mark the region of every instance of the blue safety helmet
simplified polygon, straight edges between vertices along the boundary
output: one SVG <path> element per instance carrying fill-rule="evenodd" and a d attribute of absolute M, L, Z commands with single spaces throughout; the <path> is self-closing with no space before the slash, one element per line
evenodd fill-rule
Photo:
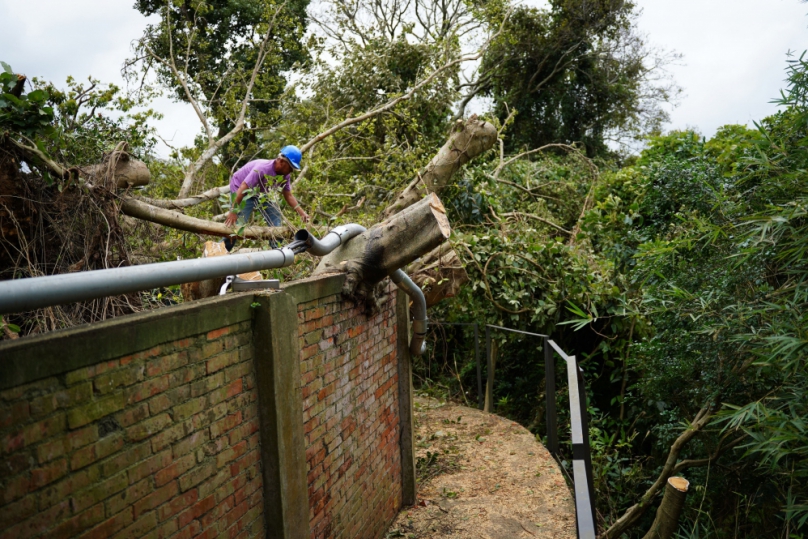
<path fill-rule="evenodd" d="M 286 159 L 295 170 L 300 170 L 300 163 L 302 156 L 302 154 L 299 148 L 293 145 L 287 145 L 280 150 L 280 155 Z"/>

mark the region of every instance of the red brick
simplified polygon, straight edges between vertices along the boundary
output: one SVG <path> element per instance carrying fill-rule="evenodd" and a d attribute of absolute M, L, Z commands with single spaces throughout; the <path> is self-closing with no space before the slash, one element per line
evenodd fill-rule
<path fill-rule="evenodd" d="M 0 535 L 0 539 L 27 539 L 42 534 L 56 522 L 60 521 L 70 514 L 69 502 L 64 501 L 63 502 L 33 516 L 11 528 L 6 530 Z"/>
<path fill-rule="evenodd" d="M 157 527 L 157 517 L 155 512 L 150 512 L 114 536 L 113 539 L 124 539 L 141 538 L 146 535 L 147 532 Z"/>
<path fill-rule="evenodd" d="M 170 416 L 165 413 L 141 422 L 127 429 L 126 434 L 128 439 L 135 442 L 143 440 L 161 431 L 168 426 L 172 424 L 172 420 Z"/>
<path fill-rule="evenodd" d="M 133 505 L 134 513 L 134 517 L 137 519 L 144 513 L 153 509 L 164 503 L 173 497 L 178 493 L 179 489 L 176 481 L 173 481 L 149 494 L 138 501 Z"/>
<path fill-rule="evenodd" d="M 132 484 L 170 465 L 172 461 L 171 449 L 167 449 L 139 463 L 135 466 L 128 470 L 129 483 Z"/>
<path fill-rule="evenodd" d="M 213 357 L 206 362 L 206 370 L 207 374 L 211 374 L 223 369 L 234 363 L 238 362 L 239 358 L 238 350 L 228 350 Z"/>
<path fill-rule="evenodd" d="M 155 481 L 155 485 L 159 487 L 178 477 L 195 466 L 196 462 L 196 457 L 192 453 L 179 459 L 175 460 L 167 467 L 159 471 L 154 475 Z"/>
<path fill-rule="evenodd" d="M 112 497 L 105 502 L 107 513 L 113 515 L 123 510 L 150 493 L 154 491 L 154 487 L 149 477 L 131 486 L 125 491 Z"/>
<path fill-rule="evenodd" d="M 31 516 L 37 512 L 37 500 L 36 495 L 30 495 L 12 504 L 4 506 L 0 512 L 0 530 L 6 529 L 15 523 L 22 521 Z"/>
<path fill-rule="evenodd" d="M 215 507 L 216 503 L 213 494 L 199 501 L 190 508 L 179 515 L 178 520 L 180 529 L 184 528 L 192 522 L 208 512 Z"/>
<path fill-rule="evenodd" d="M 161 522 L 168 518 L 189 507 L 198 500 L 198 491 L 194 489 L 186 492 L 172 499 L 158 508 L 158 517 Z"/>
<path fill-rule="evenodd" d="M 110 518 L 83 534 L 79 539 L 106 539 L 125 527 L 130 525 L 133 521 L 133 512 L 131 507 L 127 507 L 126 509 Z"/>
<path fill-rule="evenodd" d="M 230 327 L 226 327 L 215 330 L 209 332 L 206 337 L 209 341 L 217 339 L 230 333 L 231 329 Z"/>
<path fill-rule="evenodd" d="M 126 392 L 126 400 L 127 404 L 131 404 L 139 402 L 167 390 L 170 384 L 170 375 L 163 375 L 162 377 L 147 380 L 129 388 Z"/>
<path fill-rule="evenodd" d="M 0 453 L 5 454 L 14 452 L 37 443 L 45 439 L 59 434 L 66 429 L 65 413 L 60 414 L 26 426 L 19 430 L 8 434 L 0 440 Z"/>
<path fill-rule="evenodd" d="M 30 491 L 36 490 L 66 475 L 68 468 L 67 460 L 63 458 L 52 463 L 37 469 L 33 469 L 31 472 L 31 479 L 29 487 Z"/>
<path fill-rule="evenodd" d="M 149 361 L 146 365 L 146 376 L 150 378 L 175 370 L 187 364 L 188 360 L 188 353 L 185 351 L 181 351 Z"/>
<path fill-rule="evenodd" d="M 104 509 L 103 504 L 99 503 L 69 519 L 50 531 L 47 535 L 49 539 L 66 539 L 77 535 L 104 520 Z"/>
<path fill-rule="evenodd" d="M 218 438 L 221 435 L 238 425 L 242 422 L 242 412 L 238 411 L 236 414 L 229 415 L 222 419 L 211 424 L 210 429 L 212 439 Z"/>
<path fill-rule="evenodd" d="M 71 505 L 74 513 L 78 513 L 100 501 L 102 501 L 123 490 L 128 486 L 128 482 L 126 472 L 120 472 L 120 473 L 102 482 L 94 484 L 93 486 L 75 495 L 71 499 Z"/>
<path fill-rule="evenodd" d="M 6 406 L 0 408 L 0 430 L 4 430 L 11 427 L 24 423 L 30 418 L 30 412 L 29 403 L 26 401 L 18 401 Z"/>
<path fill-rule="evenodd" d="M 70 460 L 70 467 L 72 471 L 82 468 L 119 450 L 124 446 L 124 441 L 121 433 L 117 433 L 108 436 L 91 445 L 85 447 L 73 453 Z"/>

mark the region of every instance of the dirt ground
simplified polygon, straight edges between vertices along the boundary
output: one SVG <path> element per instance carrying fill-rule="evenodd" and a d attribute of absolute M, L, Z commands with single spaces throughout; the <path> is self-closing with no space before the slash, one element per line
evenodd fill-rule
<path fill-rule="evenodd" d="M 521 425 L 501 417 L 469 408 L 418 397 L 415 401 L 415 444 L 418 474 L 418 503 L 403 509 L 388 531 L 386 538 L 404 537 L 414 539 L 454 537 L 465 539 L 576 538 L 573 497 L 556 462 L 545 448 Z"/>

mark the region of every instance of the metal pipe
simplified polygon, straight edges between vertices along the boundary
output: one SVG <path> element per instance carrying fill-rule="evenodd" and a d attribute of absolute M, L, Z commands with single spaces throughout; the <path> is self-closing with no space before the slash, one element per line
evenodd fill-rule
<path fill-rule="evenodd" d="M 302 229 L 296 232 L 294 239 L 302 242 L 308 247 L 307 252 L 317 256 L 323 256 L 328 254 L 343 243 L 356 236 L 366 231 L 366 228 L 357 224 L 349 224 L 336 227 L 327 233 L 323 238 L 319 240 L 311 234 L 308 230 Z"/>
<path fill-rule="evenodd" d="M 428 327 L 428 319 L 426 313 L 426 301 L 422 291 L 406 274 L 403 270 L 399 269 L 390 275 L 391 279 L 396 285 L 407 293 L 413 302 L 412 306 L 413 322 L 412 326 L 413 330 L 413 335 L 410 344 L 410 351 L 411 355 L 420 356 L 425 352 L 425 342 L 424 342 Z"/>
<path fill-rule="evenodd" d="M 23 279 L 0 281 L 0 314 L 18 313 L 38 308 L 146 290 L 161 287 L 266 269 L 285 267 L 294 263 L 295 253 L 288 247 L 279 249 L 226 256 L 168 262 Z"/>

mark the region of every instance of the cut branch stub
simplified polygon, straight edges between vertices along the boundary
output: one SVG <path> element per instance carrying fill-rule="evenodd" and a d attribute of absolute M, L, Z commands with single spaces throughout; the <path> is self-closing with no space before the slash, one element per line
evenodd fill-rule
<path fill-rule="evenodd" d="M 449 139 L 426 167 L 422 173 L 417 176 L 397 198 L 394 203 L 384 211 L 384 216 L 388 217 L 402 210 L 415 203 L 425 195 L 427 191 L 440 193 L 442 189 L 446 186 L 454 173 L 463 165 L 492 147 L 497 139 L 497 131 L 494 125 L 479 119 L 474 114 L 466 121 L 458 120 Z"/>
<path fill-rule="evenodd" d="M 643 539 L 671 539 L 678 529 L 678 522 L 682 511 L 689 486 L 689 482 L 684 477 L 670 477 L 667 482 L 663 499 L 659 507 L 654 521 L 650 529 Z"/>
<path fill-rule="evenodd" d="M 323 258 L 313 274 L 343 272 L 347 274 L 342 294 L 358 303 L 363 303 L 373 308 L 375 286 L 392 272 L 405 266 L 419 257 L 428 253 L 450 237 L 451 230 L 444 208 L 439 198 L 434 194 L 430 194 L 423 199 L 405 210 L 386 219 L 361 235 L 355 237 Z"/>

